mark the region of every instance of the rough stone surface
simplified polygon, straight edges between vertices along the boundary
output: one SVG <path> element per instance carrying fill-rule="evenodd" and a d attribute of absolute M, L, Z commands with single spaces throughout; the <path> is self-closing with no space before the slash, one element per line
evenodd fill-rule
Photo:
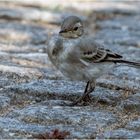
<path fill-rule="evenodd" d="M 7 107 L 8 106 L 10 102 L 10 98 L 9 98 L 5 96 L 0 96 L 0 100 L 1 98 L 0 103 L 0 110 L 2 110 L 2 109 Z"/>
<path fill-rule="evenodd" d="M 129 122 L 125 127 L 125 128 L 130 130 L 134 130 L 138 132 L 140 132 L 140 118 L 137 118 L 139 119 Z"/>
<path fill-rule="evenodd" d="M 138 93 L 134 95 L 130 95 L 126 100 L 122 102 L 121 107 L 122 105 L 123 109 L 126 109 L 127 111 L 131 111 L 135 112 L 136 111 L 140 112 L 140 93 Z"/>
<path fill-rule="evenodd" d="M 140 132 L 137 132 L 124 129 L 118 129 L 116 130 L 110 131 L 105 133 L 104 136 L 105 138 L 116 139 L 122 138 L 123 139 L 136 139 L 134 138 L 138 139 L 140 136 Z"/>
<path fill-rule="evenodd" d="M 60 131 L 67 131 L 71 134 L 66 138 L 92 138 L 103 139 L 107 138 L 118 139 L 140 139 L 140 69 L 135 68 L 124 65 L 117 65 L 109 72 L 97 80 L 97 85 L 95 90 L 91 95 L 92 102 L 84 106 L 79 105 L 75 106 L 68 106 L 68 104 L 80 97 L 83 93 L 86 83 L 77 81 L 67 81 L 60 72 L 52 66 L 45 51 L 47 46 L 49 35 L 53 32 L 57 33 L 60 27 L 60 23 L 64 17 L 74 14 L 80 16 L 88 26 L 88 34 L 92 35 L 94 39 L 101 42 L 108 48 L 123 55 L 127 59 L 140 62 L 140 10 L 139 8 L 140 2 L 125 2 L 120 1 L 114 2 L 109 2 L 102 0 L 102 2 L 75 1 L 63 2 L 61 3 L 57 0 L 46 1 L 42 0 L 26 0 L 22 1 L 7 0 L 0 2 L 0 139 L 34 138 L 35 135 L 49 133 L 57 129 Z"/>

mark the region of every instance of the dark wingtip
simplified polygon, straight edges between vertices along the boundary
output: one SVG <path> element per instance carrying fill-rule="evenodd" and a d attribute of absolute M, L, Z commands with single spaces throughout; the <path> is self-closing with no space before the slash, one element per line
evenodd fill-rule
<path fill-rule="evenodd" d="M 124 57 L 120 55 L 115 53 L 116 57 L 118 58 L 122 58 Z"/>

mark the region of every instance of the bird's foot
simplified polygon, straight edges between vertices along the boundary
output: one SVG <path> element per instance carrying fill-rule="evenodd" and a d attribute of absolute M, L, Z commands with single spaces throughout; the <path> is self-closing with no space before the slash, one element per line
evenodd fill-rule
<path fill-rule="evenodd" d="M 80 105 L 84 106 L 89 105 L 92 101 L 89 95 L 85 95 L 87 96 L 83 96 L 79 98 L 75 101 L 74 102 L 69 104 L 71 106 Z"/>

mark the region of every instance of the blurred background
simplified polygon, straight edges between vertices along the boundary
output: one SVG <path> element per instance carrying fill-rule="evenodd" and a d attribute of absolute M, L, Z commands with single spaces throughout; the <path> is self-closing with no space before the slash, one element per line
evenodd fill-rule
<path fill-rule="evenodd" d="M 7 66 L 12 65 L 20 67 L 28 68 L 30 67 L 40 69 L 42 75 L 43 70 L 45 75 L 49 75 L 45 72 L 46 70 L 46 66 L 52 67 L 48 60 L 47 55 L 45 52 L 45 48 L 47 47 L 48 39 L 51 33 L 59 33 L 60 25 L 64 18 L 70 15 L 76 15 L 80 17 L 85 23 L 86 33 L 87 33 L 93 36 L 93 38 L 103 43 L 108 47 L 120 53 L 126 57 L 130 55 L 132 59 L 140 59 L 135 56 L 139 56 L 139 51 L 138 51 L 140 44 L 139 37 L 140 39 L 140 7 L 140 1 L 124 0 L 68 0 L 70 1 L 62 0 L 4 0 L 0 0 L 0 42 L 1 60 L 1 64 L 7 64 Z"/>

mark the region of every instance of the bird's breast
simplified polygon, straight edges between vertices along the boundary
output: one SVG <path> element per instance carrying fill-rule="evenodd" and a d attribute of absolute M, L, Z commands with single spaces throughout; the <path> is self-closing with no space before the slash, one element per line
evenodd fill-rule
<path fill-rule="evenodd" d="M 69 59 L 69 55 L 74 51 L 75 42 L 73 41 L 63 41 L 63 50 L 60 56 L 61 61 L 65 61 L 64 62 L 68 59 Z"/>

